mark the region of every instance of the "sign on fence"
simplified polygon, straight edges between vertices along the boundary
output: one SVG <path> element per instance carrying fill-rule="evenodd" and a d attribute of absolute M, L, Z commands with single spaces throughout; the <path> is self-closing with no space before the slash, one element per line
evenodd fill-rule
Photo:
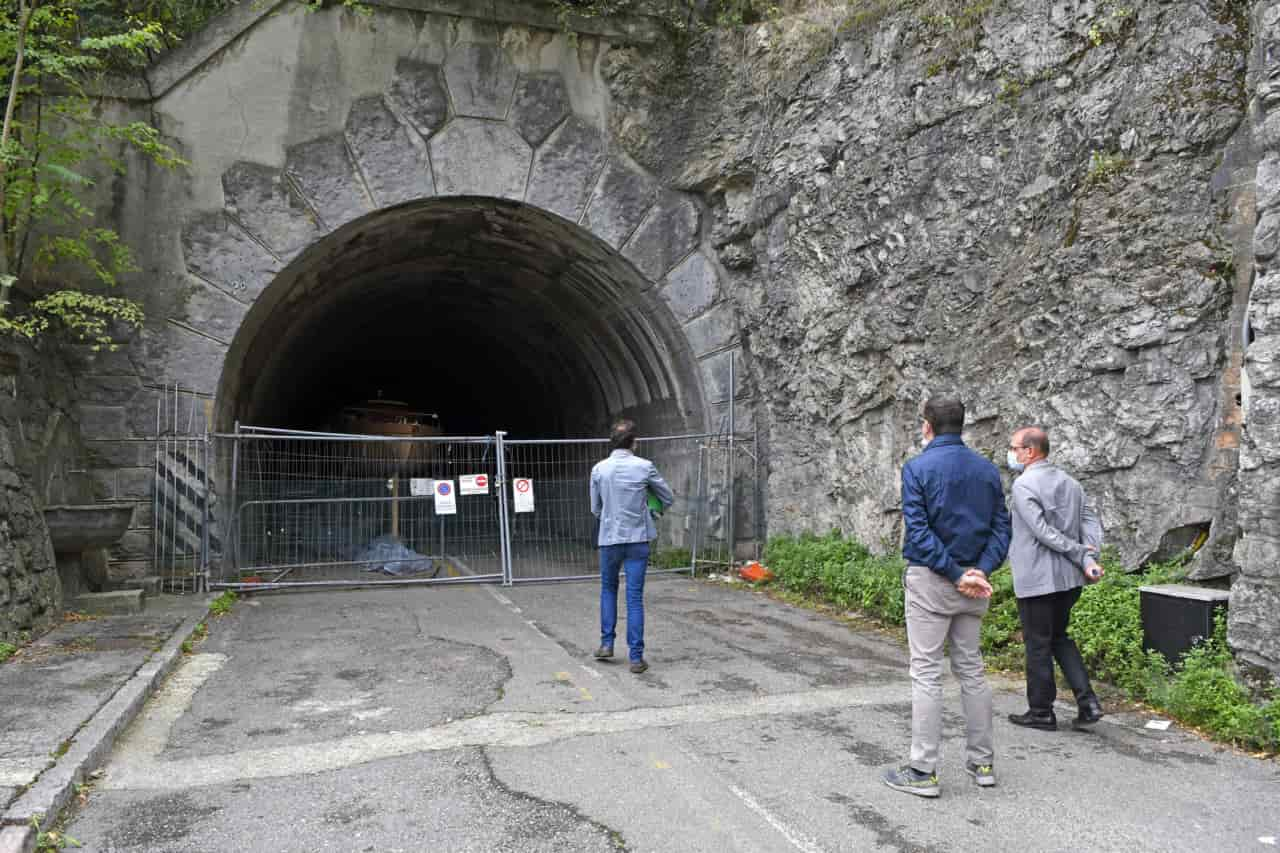
<path fill-rule="evenodd" d="M 519 513 L 534 512 L 534 501 L 533 480 L 529 478 L 515 478 L 513 482 L 514 502 L 514 512 Z"/>
<path fill-rule="evenodd" d="M 464 496 L 473 495 L 486 495 L 489 493 L 488 484 L 488 477 L 484 474 L 476 474 L 474 475 L 461 475 L 460 480 L 460 494 Z"/>
<path fill-rule="evenodd" d="M 434 497 L 435 505 L 435 514 L 440 515 L 457 515 L 454 484 L 452 480 L 436 480 L 435 485 Z"/>
<path fill-rule="evenodd" d="M 434 480 L 429 478 L 411 478 L 410 482 L 411 496 L 425 496 L 433 494 L 434 490 Z"/>

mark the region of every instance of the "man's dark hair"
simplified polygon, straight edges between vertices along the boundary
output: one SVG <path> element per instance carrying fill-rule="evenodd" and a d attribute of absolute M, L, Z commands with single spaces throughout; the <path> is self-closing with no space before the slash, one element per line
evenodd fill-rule
<path fill-rule="evenodd" d="M 611 449 L 632 449 L 636 438 L 636 427 L 634 422 L 628 419 L 621 419 L 615 422 L 611 430 L 610 439 Z"/>
<path fill-rule="evenodd" d="M 932 398 L 926 402 L 923 416 L 932 428 L 934 435 L 957 434 L 963 431 L 965 416 L 965 408 L 962 402 L 956 398 L 944 397 L 940 398 Z"/>
<path fill-rule="evenodd" d="M 1033 426 L 1024 429 L 1021 436 L 1021 441 L 1024 446 L 1034 449 L 1039 455 L 1048 458 L 1050 451 L 1050 443 L 1047 431 L 1044 428 Z"/>

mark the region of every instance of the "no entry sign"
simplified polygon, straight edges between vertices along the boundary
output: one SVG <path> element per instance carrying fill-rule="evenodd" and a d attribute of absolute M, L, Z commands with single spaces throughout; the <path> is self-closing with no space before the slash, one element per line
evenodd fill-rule
<path fill-rule="evenodd" d="M 464 496 L 471 495 L 487 495 L 489 492 L 489 481 L 486 474 L 477 474 L 473 475 L 462 475 L 460 478 L 460 494 Z"/>
<path fill-rule="evenodd" d="M 515 478 L 513 482 L 514 508 L 515 513 L 534 512 L 534 498 L 533 481 L 529 478 Z"/>
<path fill-rule="evenodd" d="M 437 515 L 449 515 L 456 514 L 456 498 L 453 480 L 436 480 L 434 491 L 434 507 Z"/>

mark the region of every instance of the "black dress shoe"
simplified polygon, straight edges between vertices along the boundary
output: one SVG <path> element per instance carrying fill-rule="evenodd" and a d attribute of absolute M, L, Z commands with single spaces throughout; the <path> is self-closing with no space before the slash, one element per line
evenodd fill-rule
<path fill-rule="evenodd" d="M 1073 723 L 1073 728 L 1087 730 L 1102 719 L 1104 712 L 1099 703 L 1095 700 L 1084 703 L 1079 706 L 1079 712 Z"/>
<path fill-rule="evenodd" d="M 1022 714 L 1010 714 L 1008 718 L 1011 723 L 1019 726 L 1049 731 L 1057 731 L 1056 715 L 1052 712 L 1045 713 L 1041 712 L 1028 711 Z"/>

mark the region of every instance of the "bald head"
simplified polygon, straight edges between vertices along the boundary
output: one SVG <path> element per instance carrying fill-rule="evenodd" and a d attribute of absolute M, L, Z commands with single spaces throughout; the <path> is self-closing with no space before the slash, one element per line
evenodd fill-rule
<path fill-rule="evenodd" d="M 1036 426 L 1023 427 L 1015 432 L 1013 443 L 1026 448 L 1028 453 L 1032 455 L 1032 461 L 1047 458 L 1050 452 L 1050 441 L 1046 430 Z"/>

